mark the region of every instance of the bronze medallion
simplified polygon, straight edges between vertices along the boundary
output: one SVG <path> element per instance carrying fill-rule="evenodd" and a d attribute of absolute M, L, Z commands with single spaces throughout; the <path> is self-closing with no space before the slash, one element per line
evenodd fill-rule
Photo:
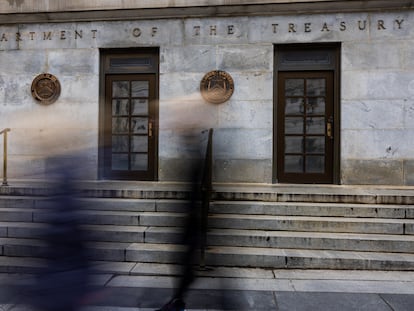
<path fill-rule="evenodd" d="M 220 104 L 225 102 L 230 99 L 233 93 L 234 89 L 234 82 L 231 76 L 226 72 L 218 70 L 208 72 L 201 81 L 200 85 L 200 89 L 202 97 L 208 102 L 216 104 Z"/>
<path fill-rule="evenodd" d="M 61 88 L 60 84 L 57 78 L 53 75 L 48 73 L 44 73 L 37 76 L 33 81 L 31 87 L 32 96 L 38 101 L 43 104 L 51 104 L 55 102 L 58 98 L 60 96 Z"/>

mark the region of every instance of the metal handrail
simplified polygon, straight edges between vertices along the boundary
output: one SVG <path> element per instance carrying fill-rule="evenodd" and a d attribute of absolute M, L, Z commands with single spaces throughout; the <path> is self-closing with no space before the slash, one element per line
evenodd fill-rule
<path fill-rule="evenodd" d="M 200 260 L 200 266 L 203 270 L 205 267 L 205 252 L 207 245 L 207 237 L 208 217 L 211 197 L 213 189 L 212 188 L 213 157 L 212 143 L 213 135 L 213 130 L 212 127 L 209 131 L 204 167 L 201 183 L 201 203 L 202 207 L 201 224 L 201 231 Z"/>
<path fill-rule="evenodd" d="M 7 177 L 7 135 L 11 130 L 10 128 L 6 128 L 1 131 L 0 130 L 0 135 L 4 134 L 3 147 L 3 181 L 2 186 L 8 186 Z"/>

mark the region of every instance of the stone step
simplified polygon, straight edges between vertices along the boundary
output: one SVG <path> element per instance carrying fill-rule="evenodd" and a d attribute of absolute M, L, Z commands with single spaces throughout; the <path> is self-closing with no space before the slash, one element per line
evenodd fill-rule
<path fill-rule="evenodd" d="M 79 198 L 80 203 L 82 204 L 82 208 L 86 210 L 113 211 L 147 212 L 186 212 L 189 206 L 189 202 L 185 200 L 173 200 L 165 199 L 167 200 L 149 199 L 151 200 L 143 199 L 129 199 L 107 198 Z"/>
<path fill-rule="evenodd" d="M 105 225 L 114 225 L 137 226 L 182 226 L 187 215 L 185 213 L 165 212 L 141 212 L 119 211 L 81 210 L 78 214 L 80 223 L 84 224 Z M 45 223 L 49 221 L 51 215 L 49 211 L 34 212 L 34 222 Z"/>
<path fill-rule="evenodd" d="M 35 211 L 35 209 L 31 208 L 27 208 L 17 207 L 19 208 L 11 207 L 5 207 L 7 208 L 2 207 L 1 209 L 0 207 L 0 221 L 5 222 L 32 222 L 33 220 L 33 215 Z M 1 198 L 0 202 L 2 202 Z"/>
<path fill-rule="evenodd" d="M 218 266 L 299 269 L 305 267 L 313 269 L 390 270 L 414 270 L 414 254 L 378 252 L 321 250 L 289 249 L 256 247 L 212 246 L 206 250 L 205 260 L 207 265 Z M 185 247 L 173 244 L 131 243 L 101 243 L 95 242 L 88 245 L 90 260 L 124 262 L 169 263 L 181 263 L 182 256 L 185 252 Z M 31 239 L 22 240 L 16 239 L 0 239 L 2 247 L 2 256 L 13 257 L 41 257 L 47 247 L 43 242 Z"/>
<path fill-rule="evenodd" d="M 46 262 L 44 259 L 29 257 L 16 257 L 0 256 L 0 273 L 17 274 L 29 274 L 38 273 L 43 272 L 46 266 Z"/>
<path fill-rule="evenodd" d="M 351 217 L 374 218 L 398 218 L 402 219 L 407 218 L 414 219 L 414 206 L 406 205 L 363 204 L 327 203 L 286 202 L 262 202 L 240 201 L 214 201 L 210 203 L 210 213 L 237 214 L 266 215 L 285 216 L 318 216 L 323 217 L 327 216 L 334 217 Z"/>
<path fill-rule="evenodd" d="M 332 217 L 361 218 L 414 219 L 414 206 L 408 206 L 353 204 L 294 203 L 276 202 L 269 203 L 259 202 L 212 202 L 210 206 L 210 212 L 216 214 L 260 215 L 275 216 L 291 216 Z M 188 202 L 183 201 L 161 200 L 153 200 L 101 199 L 82 199 L 80 206 L 85 222 L 92 221 L 96 222 L 100 221 L 104 224 L 135 225 L 137 221 L 136 217 L 141 213 L 145 212 L 152 213 L 182 213 L 188 211 Z M 41 222 L 46 221 L 48 211 L 53 207 L 49 204 L 47 209 L 44 201 L 41 208 L 25 207 L 0 207 L 0 221 L 32 221 Z M 121 218 L 116 219 L 117 215 L 122 215 Z M 111 223 L 110 220 L 117 221 L 117 223 Z M 0 196 L 0 202 L 4 201 Z"/>
<path fill-rule="evenodd" d="M 0 238 L 0 255 L 10 257 L 33 257 L 42 258 L 48 250 L 47 244 L 43 241 L 39 239 L 33 238 Z"/>
<path fill-rule="evenodd" d="M 251 230 L 223 229 L 209 229 L 208 234 L 208 245 L 252 247 L 254 246 L 265 247 L 297 248 L 312 249 L 347 250 L 376 251 L 410 253 L 414 253 L 414 235 L 364 234 L 307 232 Z M 171 244 L 180 242 L 182 238 L 182 229 L 174 227 L 121 226 L 109 225 L 86 225 L 82 227 L 85 239 L 89 241 L 133 243 L 148 243 Z M 47 228 L 46 224 L 32 223 L 0 223 L 0 237 L 29 239 L 34 238 L 41 238 Z"/>
<path fill-rule="evenodd" d="M 361 234 L 339 233 L 303 232 L 275 231 L 245 230 L 221 229 L 215 229 L 208 232 L 207 243 L 210 246 L 256 247 L 281 248 L 332 250 L 360 251 L 408 253 L 414 253 L 414 236 L 399 235 Z"/>
<path fill-rule="evenodd" d="M 414 253 L 414 236 L 408 235 L 357 234 L 343 233 L 300 232 L 282 231 L 245 230 L 223 229 L 209 229 L 207 236 L 207 245 L 212 246 L 268 247 L 269 248 L 286 248 L 330 250 L 346 250 L 382 252 Z M 179 242 L 181 237 L 181 230 L 176 228 L 154 227 L 150 227 L 145 230 L 141 243 L 156 243 L 173 244 Z"/>
<path fill-rule="evenodd" d="M 0 238 L 1 256 L 12 257 L 27 257 L 44 258 L 46 254 L 50 254 L 51 250 L 46 242 L 40 239 L 26 238 L 28 239 L 14 238 Z M 84 244 L 88 251 L 88 255 L 91 260 L 118 261 L 125 261 L 126 251 L 132 243 L 111 242 L 89 242 Z"/>
<path fill-rule="evenodd" d="M 406 254 L 375 252 L 338 251 L 318 250 L 286 249 L 277 248 L 243 247 L 233 247 L 222 246 L 218 247 L 209 247 L 206 251 L 206 255 L 205 260 L 207 265 L 218 266 L 241 267 L 274 268 L 300 269 L 305 267 L 309 269 L 339 269 L 362 270 L 408 270 L 412 271 L 414 268 L 414 254 Z M 145 244 L 134 243 L 128 249 L 126 255 L 126 261 L 166 263 L 178 263 L 184 251 L 181 246 L 173 245 L 166 245 L 143 243 Z"/>
<path fill-rule="evenodd" d="M 414 219 L 393 219 L 359 218 L 331 217 L 286 216 L 252 215 L 224 214 L 214 214 L 209 216 L 208 223 L 209 228 L 238 229 L 289 231 L 329 232 L 385 234 L 414 234 Z"/>
<path fill-rule="evenodd" d="M 7 238 L 21 238 L 25 239 L 36 238 L 43 236 L 47 227 L 47 225 L 43 223 L 21 222 L 0 222 L 0 237 Z"/>
<path fill-rule="evenodd" d="M 282 184 L 223 184 L 215 183 L 213 187 L 212 200 L 241 201 L 284 202 L 352 203 L 408 205 L 414 205 L 414 187 L 369 186 L 358 185 L 354 186 L 344 185 L 300 185 L 294 184 L 290 185 Z M 110 181 L 77 181 L 76 186 L 83 197 L 91 197 L 135 199 L 172 199 L 177 200 L 188 199 L 192 185 L 183 183 L 165 182 Z M 8 187 L 0 187 L 0 196 L 46 196 L 53 193 L 55 184 L 47 181 L 38 181 L 10 180 Z"/>
<path fill-rule="evenodd" d="M 19 196 L 1 195 L 0 198 L 0 208 L 34 208 L 39 205 L 42 201 L 46 199 L 47 198 L 36 196 Z"/>
<path fill-rule="evenodd" d="M 250 229 L 289 231 L 334 232 L 357 233 L 400 234 L 414 234 L 414 219 L 399 219 L 365 218 L 329 217 L 287 216 L 259 215 L 221 214 L 210 214 L 208 220 L 209 228 Z M 169 227 L 184 226 L 187 214 L 183 213 L 167 212 L 127 212 L 105 211 L 80 211 L 81 222 L 85 224 L 141 226 L 163 226 Z M 48 218 L 48 213 L 36 213 L 34 216 L 34 222 L 47 222 Z"/>
<path fill-rule="evenodd" d="M 288 216 L 249 214 L 245 215 L 239 214 L 210 214 L 208 220 L 210 228 L 262 230 L 289 231 L 330 232 L 359 233 L 394 234 L 403 234 L 414 235 L 414 219 L 378 218 L 332 217 L 300 216 Z M 167 212 L 143 212 L 86 210 L 79 213 L 80 220 L 83 224 L 96 225 L 153 226 L 169 227 L 184 226 L 187 213 Z M 15 209 L 7 208 L 0 208 L 0 215 L 4 216 L 5 221 L 16 222 L 24 222 L 47 223 L 49 220 L 50 214 L 49 210 L 39 209 L 41 210 L 20 208 Z M 0 235 L 4 236 L 4 232 L 0 231 Z"/>
<path fill-rule="evenodd" d="M 157 227 L 135 226 L 132 227 L 128 226 L 116 226 L 88 225 L 83 227 L 85 230 L 86 239 L 90 241 L 125 242 L 153 243 L 168 244 L 178 243 L 183 240 L 183 230 L 176 227 Z"/>
<path fill-rule="evenodd" d="M 168 212 L 166 211 L 184 212 L 188 207 L 188 201 L 184 200 L 180 200 L 136 199 L 103 198 L 93 197 L 95 198 L 88 198 L 76 197 L 76 199 L 82 209 L 95 210 L 103 210 L 126 211 L 136 212 L 147 211 L 161 211 Z M 24 208 L 29 209 L 48 208 L 53 207 L 53 202 L 50 197 L 38 196 L 10 196 L 0 195 L 0 210 L 9 208 L 14 209 Z"/>
<path fill-rule="evenodd" d="M 410 205 L 414 205 L 414 187 L 371 186 L 357 185 L 310 185 L 288 184 L 213 184 L 213 200 L 238 201 L 286 202 L 333 203 L 381 204 Z"/>

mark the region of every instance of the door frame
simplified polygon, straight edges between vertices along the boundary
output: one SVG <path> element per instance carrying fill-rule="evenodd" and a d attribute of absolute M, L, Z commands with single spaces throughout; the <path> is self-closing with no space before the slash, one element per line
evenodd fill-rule
<path fill-rule="evenodd" d="M 153 173 L 145 179 L 136 179 L 137 181 L 141 180 L 158 181 L 158 166 L 159 158 L 158 154 L 159 130 L 159 48 L 138 48 L 124 49 L 100 49 L 100 74 L 99 97 L 99 137 L 98 160 L 98 179 L 117 180 L 135 180 L 131 178 L 113 177 L 107 176 L 105 170 L 105 150 L 106 146 L 105 137 L 106 100 L 106 84 L 107 76 L 112 75 L 131 75 L 150 74 L 155 76 L 155 99 L 152 103 L 154 106 L 154 117 L 152 127 L 154 137 L 153 160 Z M 133 58 L 143 60 L 142 62 L 128 63 L 126 60 Z"/>
<path fill-rule="evenodd" d="M 341 177 L 340 174 L 340 118 L 340 61 L 341 43 L 312 43 L 310 44 L 280 44 L 274 46 L 274 63 L 273 100 L 274 104 L 273 109 L 273 160 L 272 183 L 279 183 L 278 176 L 278 116 L 278 98 L 279 91 L 278 86 L 279 78 L 278 73 L 284 71 L 297 71 L 301 72 L 312 71 L 333 71 L 333 83 L 334 87 L 333 102 L 333 135 L 334 139 L 333 150 L 333 168 L 332 184 L 340 184 Z M 314 62 L 305 60 L 306 61 L 296 62 L 288 59 L 286 56 L 292 53 L 308 53 L 316 55 L 322 53 L 325 58 L 318 59 Z"/>

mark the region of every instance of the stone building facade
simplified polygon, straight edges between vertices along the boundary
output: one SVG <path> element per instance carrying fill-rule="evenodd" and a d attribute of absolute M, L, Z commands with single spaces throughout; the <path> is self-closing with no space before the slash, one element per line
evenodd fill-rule
<path fill-rule="evenodd" d="M 9 128 L 9 178 L 45 178 L 53 171 L 55 155 L 71 158 L 77 165 L 82 178 L 169 181 L 181 180 L 190 163 L 198 157 L 205 141 L 204 130 L 214 128 L 214 178 L 216 182 L 360 184 L 414 185 L 414 4 L 410 1 L 303 1 L 219 1 L 120 1 L 59 1 L 1 0 L 0 6 L 0 128 Z M 212 78 L 207 83 L 208 92 L 217 91 L 217 97 L 229 96 L 224 103 L 211 103 L 202 96 L 200 86 L 209 72 Z M 41 100 L 43 92 L 54 92 L 53 78 L 60 82 L 60 92 L 53 103 Z M 53 79 L 46 78 L 34 91 L 32 83 L 37 76 L 48 73 Z M 34 92 L 41 93 L 36 100 Z"/>

